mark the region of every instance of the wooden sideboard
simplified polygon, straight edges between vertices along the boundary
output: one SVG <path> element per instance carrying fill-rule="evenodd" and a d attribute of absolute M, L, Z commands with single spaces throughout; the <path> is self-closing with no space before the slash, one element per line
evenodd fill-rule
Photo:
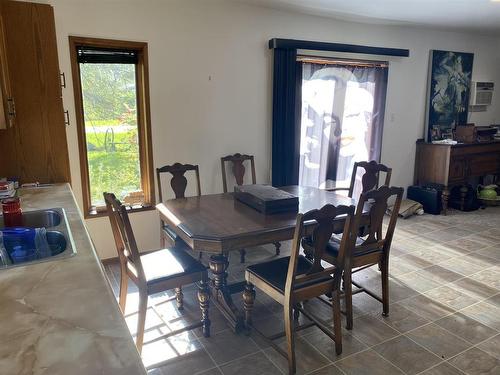
<path fill-rule="evenodd" d="M 415 184 L 420 185 L 430 183 L 442 184 L 444 187 L 442 194 L 443 211 L 446 215 L 450 190 L 454 186 L 461 186 L 462 209 L 467 191 L 466 186 L 470 178 L 491 175 L 500 176 L 500 141 L 492 141 L 490 142 L 472 143 L 468 144 L 446 145 L 434 144 L 422 142 L 417 142 L 415 165 Z"/>

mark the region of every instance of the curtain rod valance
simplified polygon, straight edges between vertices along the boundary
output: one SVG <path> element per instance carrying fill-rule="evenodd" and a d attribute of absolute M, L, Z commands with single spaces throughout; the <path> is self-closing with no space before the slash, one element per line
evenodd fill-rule
<path fill-rule="evenodd" d="M 302 55 L 297 57 L 296 61 L 301 62 L 329 65 L 345 66 L 364 67 L 370 68 L 377 67 L 382 67 L 384 68 L 389 66 L 388 62 L 382 61 L 367 61 L 360 60 L 344 59 L 324 57 L 310 56 Z"/>
<path fill-rule="evenodd" d="M 336 43 L 321 42 L 300 40 L 274 38 L 269 40 L 269 49 L 295 49 L 328 51 L 339 52 L 364 54 L 409 57 L 409 50 L 407 49 L 389 48 L 357 45 Z"/>

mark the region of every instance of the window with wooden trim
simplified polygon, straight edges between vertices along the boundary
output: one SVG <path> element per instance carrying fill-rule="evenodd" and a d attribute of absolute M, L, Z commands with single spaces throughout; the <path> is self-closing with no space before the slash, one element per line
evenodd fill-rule
<path fill-rule="evenodd" d="M 154 200 L 154 178 L 152 164 L 152 154 L 150 122 L 147 43 L 75 37 L 69 37 L 76 113 L 77 119 L 82 187 L 85 217 L 99 216 L 105 213 L 105 205 L 102 192 L 112 192 L 133 210 L 143 210 L 151 207 Z"/>

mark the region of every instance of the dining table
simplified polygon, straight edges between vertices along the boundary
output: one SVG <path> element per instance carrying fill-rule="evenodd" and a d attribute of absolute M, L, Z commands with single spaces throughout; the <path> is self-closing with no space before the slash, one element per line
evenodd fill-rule
<path fill-rule="evenodd" d="M 228 283 L 228 256 L 230 252 L 245 248 L 250 252 L 252 247 L 293 239 L 296 222 L 297 211 L 285 212 L 274 214 L 264 214 L 237 200 L 232 192 L 173 199 L 160 203 L 156 207 L 162 220 L 196 253 L 201 252 L 210 255 L 208 263 L 212 276 L 210 285 L 212 301 L 227 320 L 233 331 L 238 332 L 244 328 L 244 314 L 233 302 L 231 295 L 244 291 L 245 281 Z M 297 196 L 299 201 L 298 212 L 306 212 L 313 209 L 318 209 L 327 204 L 355 206 L 356 200 L 336 193 L 312 187 L 300 186 L 285 186 L 280 189 Z M 340 217 L 334 221 L 335 233 L 342 233 L 345 218 Z M 312 231 L 314 222 L 305 225 L 306 235 L 308 230 Z"/>

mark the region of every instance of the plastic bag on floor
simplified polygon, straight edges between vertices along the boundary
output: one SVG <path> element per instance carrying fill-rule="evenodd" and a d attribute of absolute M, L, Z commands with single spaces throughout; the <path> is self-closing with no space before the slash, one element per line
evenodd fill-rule
<path fill-rule="evenodd" d="M 408 199 L 404 199 L 401 203 L 398 216 L 403 218 L 405 219 L 411 216 L 416 214 L 421 216 L 424 212 L 422 204 L 418 202 Z M 392 213 L 393 205 L 391 205 L 387 210 L 387 214 L 389 215 Z"/>

